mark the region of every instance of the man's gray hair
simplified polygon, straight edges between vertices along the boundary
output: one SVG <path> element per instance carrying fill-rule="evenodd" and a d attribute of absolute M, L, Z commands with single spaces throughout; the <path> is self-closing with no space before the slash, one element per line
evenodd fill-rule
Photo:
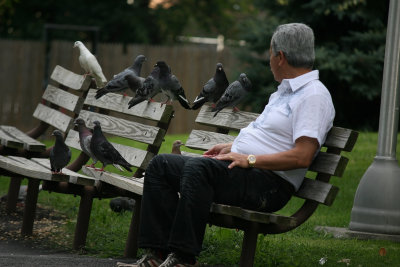
<path fill-rule="evenodd" d="M 278 26 L 275 31 L 271 39 L 271 47 L 273 55 L 277 55 L 279 51 L 283 52 L 289 64 L 294 67 L 300 67 L 305 68 L 312 69 L 314 62 L 315 58 L 314 45 L 314 37 L 313 30 L 308 26 L 304 24 L 300 23 L 291 23 L 289 24 L 283 24 Z"/>

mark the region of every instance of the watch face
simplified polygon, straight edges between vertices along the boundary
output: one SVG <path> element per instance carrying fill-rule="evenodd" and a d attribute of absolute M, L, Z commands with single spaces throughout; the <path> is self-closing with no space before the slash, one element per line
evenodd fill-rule
<path fill-rule="evenodd" d="M 248 162 L 251 168 L 252 167 L 253 167 L 256 161 L 256 159 L 255 155 L 249 155 L 248 158 Z"/>

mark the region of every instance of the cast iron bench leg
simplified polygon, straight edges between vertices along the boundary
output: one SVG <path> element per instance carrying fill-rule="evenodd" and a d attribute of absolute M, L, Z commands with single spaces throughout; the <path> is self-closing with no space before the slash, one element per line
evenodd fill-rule
<path fill-rule="evenodd" d="M 242 245 L 242 249 L 239 266 L 244 267 L 246 267 L 253 266 L 255 253 L 257 242 L 258 233 L 257 228 L 257 223 L 252 223 L 249 228 L 244 231 L 244 236 Z"/>
<path fill-rule="evenodd" d="M 24 210 L 22 227 L 21 232 L 22 235 L 32 235 L 36 209 L 37 202 L 39 190 L 40 180 L 38 179 L 28 179 L 28 185 L 27 194 L 25 202 L 25 206 Z"/>
<path fill-rule="evenodd" d="M 136 258 L 137 256 L 138 244 L 137 240 L 139 228 L 140 217 L 141 201 L 141 197 L 139 197 L 135 199 L 135 205 L 130 226 L 127 240 L 124 253 L 124 257 L 131 258 Z"/>
<path fill-rule="evenodd" d="M 85 246 L 88 230 L 93 200 L 94 188 L 87 186 L 85 186 L 84 191 L 81 197 L 78 215 L 74 238 L 73 247 L 74 250 L 79 250 Z"/>
<path fill-rule="evenodd" d="M 16 211 L 16 206 L 18 198 L 20 186 L 21 184 L 22 178 L 18 177 L 11 177 L 8 191 L 7 198 L 6 209 L 7 213 L 12 213 Z"/>

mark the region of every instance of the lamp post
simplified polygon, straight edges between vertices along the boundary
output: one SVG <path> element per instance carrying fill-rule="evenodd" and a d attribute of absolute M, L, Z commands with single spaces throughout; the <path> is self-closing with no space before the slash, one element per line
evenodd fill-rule
<path fill-rule="evenodd" d="M 355 231 L 385 234 L 396 235 L 400 235 L 400 168 L 396 156 L 397 134 L 398 129 L 400 93 L 399 86 L 400 40 L 400 1 L 396 0 L 390 0 L 386 41 L 381 101 L 377 153 L 372 163 L 363 176 L 357 189 L 351 214 L 351 218 L 349 229 Z"/>

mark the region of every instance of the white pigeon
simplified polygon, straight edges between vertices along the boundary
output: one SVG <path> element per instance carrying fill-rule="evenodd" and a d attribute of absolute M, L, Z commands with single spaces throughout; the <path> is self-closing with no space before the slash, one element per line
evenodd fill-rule
<path fill-rule="evenodd" d="M 85 46 L 81 41 L 75 41 L 73 48 L 78 47 L 80 52 L 79 60 L 80 66 L 84 69 L 86 73 L 85 75 L 90 75 L 94 76 L 96 82 L 96 86 L 99 88 L 105 87 L 104 86 L 106 82 L 107 84 L 107 80 L 102 71 L 102 69 L 96 58 Z"/>

